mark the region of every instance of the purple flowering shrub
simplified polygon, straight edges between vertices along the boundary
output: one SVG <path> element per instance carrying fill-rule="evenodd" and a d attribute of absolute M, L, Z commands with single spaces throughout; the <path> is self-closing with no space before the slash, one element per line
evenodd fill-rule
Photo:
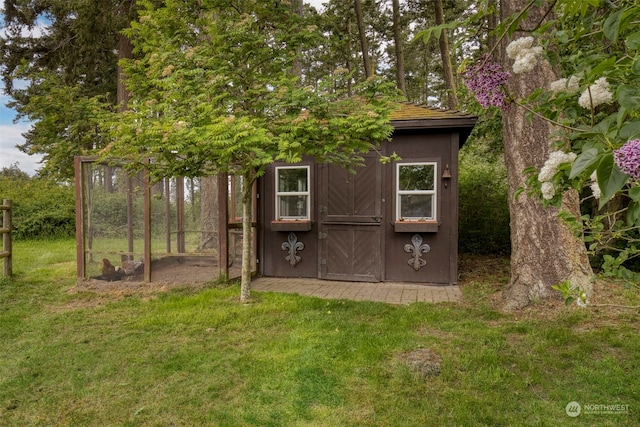
<path fill-rule="evenodd" d="M 492 61 L 486 56 L 483 56 L 475 65 L 467 69 L 463 74 L 464 82 L 467 87 L 474 93 L 477 100 L 482 107 L 485 108 L 492 106 L 498 107 L 504 110 L 507 106 L 506 95 L 502 87 L 507 81 L 511 74 L 503 70 L 500 64 Z"/>
<path fill-rule="evenodd" d="M 621 171 L 631 176 L 634 180 L 638 180 L 640 177 L 640 139 L 633 139 L 635 140 L 630 140 L 617 150 L 615 150 L 613 154 L 615 163 L 617 164 Z"/>
<path fill-rule="evenodd" d="M 552 1 L 548 11 L 558 11 L 554 21 L 547 21 L 529 35 L 513 40 L 507 47 L 507 56 L 513 60 L 513 76 L 486 55 L 462 74 L 463 82 L 484 109 L 493 106 L 503 109 L 512 105 L 528 119 L 535 117 L 548 122 L 553 127 L 549 143 L 550 158 L 541 169 L 539 164 L 525 169 L 526 186 L 518 188 L 516 196 L 527 189 L 529 194 L 540 198 L 543 206 L 554 206 L 576 235 L 583 236 L 588 249 L 599 269 L 606 275 L 640 283 L 640 128 L 637 114 L 640 109 L 640 77 L 637 60 L 631 59 L 640 46 L 637 28 L 627 24 L 640 15 L 640 1 L 609 2 L 612 7 L 602 8 L 594 2 Z M 555 81 L 546 82 L 520 99 L 511 98 L 506 86 L 507 80 L 528 78 L 521 73 L 533 72 L 537 64 L 544 64 L 561 73 Z M 508 18 L 502 30 L 496 30 L 499 42 L 492 49 L 496 49 L 519 28 L 525 13 L 520 13 L 514 18 Z M 563 209 L 563 197 L 570 190 L 572 199 L 578 192 L 581 204 L 580 217 Z M 619 203 L 608 203 L 620 194 Z M 572 154 L 572 158 L 559 160 L 565 154 Z M 538 3 L 530 1 L 526 11 Z"/>

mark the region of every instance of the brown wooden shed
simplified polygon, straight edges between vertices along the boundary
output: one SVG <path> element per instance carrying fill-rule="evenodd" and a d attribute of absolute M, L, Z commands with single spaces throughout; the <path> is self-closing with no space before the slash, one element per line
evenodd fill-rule
<path fill-rule="evenodd" d="M 476 117 L 465 113 L 405 103 L 392 115 L 393 139 L 380 145 L 382 155 L 398 154 L 402 160 L 381 164 L 376 151 L 365 155 L 365 165 L 352 174 L 340 167 L 308 160 L 295 164 L 275 163 L 269 166 L 258 184 L 258 274 L 267 277 L 295 277 L 350 281 L 393 281 L 444 284 L 457 284 L 458 194 L 458 153 L 476 123 Z"/>

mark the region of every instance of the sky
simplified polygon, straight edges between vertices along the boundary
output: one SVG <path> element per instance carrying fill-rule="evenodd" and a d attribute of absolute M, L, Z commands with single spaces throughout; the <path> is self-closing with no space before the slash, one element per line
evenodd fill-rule
<path fill-rule="evenodd" d="M 15 111 L 10 109 L 5 105 L 11 100 L 0 88 L 0 169 L 9 167 L 15 164 L 23 171 L 33 176 L 41 166 L 42 157 L 38 155 L 28 155 L 20 151 L 16 146 L 24 143 L 23 133 L 27 132 L 30 129 L 31 123 L 24 121 L 13 123 L 16 116 Z M 323 2 L 328 2 L 328 0 L 304 0 L 308 3 L 320 10 Z M 3 7 L 0 2 L 0 21 L 2 17 Z M 2 28 L 0 29 L 0 35 L 4 34 Z"/>

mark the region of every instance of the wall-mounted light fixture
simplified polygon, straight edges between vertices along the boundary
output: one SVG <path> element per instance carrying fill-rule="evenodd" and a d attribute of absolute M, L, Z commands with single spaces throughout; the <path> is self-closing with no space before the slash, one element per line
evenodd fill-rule
<path fill-rule="evenodd" d="M 449 181 L 452 177 L 449 166 L 447 163 L 443 171 L 442 177 L 445 189 L 446 187 L 447 189 Z"/>

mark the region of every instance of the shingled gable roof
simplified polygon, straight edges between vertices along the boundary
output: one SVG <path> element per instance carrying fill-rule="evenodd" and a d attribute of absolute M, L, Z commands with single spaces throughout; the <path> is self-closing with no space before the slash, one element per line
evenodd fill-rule
<path fill-rule="evenodd" d="M 422 105 L 413 104 L 408 102 L 402 102 L 396 110 L 390 115 L 391 123 L 395 129 L 415 129 L 438 128 L 458 128 L 462 131 L 465 128 L 467 135 L 476 123 L 477 117 L 472 115 L 455 110 L 448 110 Z"/>

